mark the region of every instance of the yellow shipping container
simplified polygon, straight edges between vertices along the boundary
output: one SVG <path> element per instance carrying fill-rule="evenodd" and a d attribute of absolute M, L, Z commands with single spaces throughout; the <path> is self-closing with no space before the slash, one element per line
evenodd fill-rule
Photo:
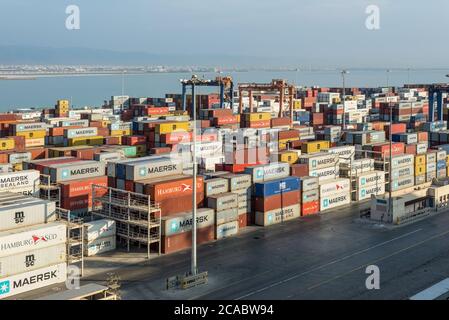
<path fill-rule="evenodd" d="M 14 139 L 6 138 L 1 138 L 0 141 L 0 150 L 2 151 L 14 149 L 15 145 L 15 143 Z"/>
<path fill-rule="evenodd" d="M 114 136 L 118 136 L 131 135 L 131 131 L 130 129 L 128 130 L 111 130 L 111 134 L 109 135 Z"/>
<path fill-rule="evenodd" d="M 110 123 L 111 125 L 111 121 L 109 120 L 103 120 L 102 122 L 101 120 L 102 126 L 102 127 L 107 128 Z"/>
<path fill-rule="evenodd" d="M 25 139 L 25 147 L 37 147 L 44 146 L 45 144 L 45 138 L 34 138 L 32 139 Z"/>
<path fill-rule="evenodd" d="M 104 140 L 103 136 L 89 136 L 91 137 L 86 137 L 72 138 L 68 139 L 68 146 L 80 146 L 87 145 L 85 146 L 103 145 L 104 141 Z"/>
<path fill-rule="evenodd" d="M 426 165 L 424 164 L 415 164 L 415 176 L 417 176 L 422 175 L 426 173 Z"/>
<path fill-rule="evenodd" d="M 287 148 L 288 143 L 292 141 L 295 141 L 299 140 L 299 137 L 295 138 L 283 139 L 278 140 L 278 145 L 279 149 L 283 149 Z"/>
<path fill-rule="evenodd" d="M 13 170 L 16 171 L 22 171 L 23 169 L 23 163 L 18 163 L 13 165 Z"/>
<path fill-rule="evenodd" d="M 449 167 L 449 155 L 447 155 L 446 160 L 447 167 Z"/>
<path fill-rule="evenodd" d="M 46 130 L 39 130 L 35 131 L 28 131 L 18 132 L 17 131 L 16 136 L 22 136 L 26 138 L 24 139 L 30 139 L 45 138 L 46 134 Z"/>
<path fill-rule="evenodd" d="M 262 121 L 271 120 L 271 113 L 265 112 L 262 112 L 258 113 L 245 113 L 244 116 L 245 121 Z"/>
<path fill-rule="evenodd" d="M 416 155 L 415 158 L 415 165 L 421 165 L 425 165 L 426 163 L 426 156 L 425 154 L 423 155 Z M 415 170 L 416 170 L 416 166 L 415 166 Z"/>
<path fill-rule="evenodd" d="M 188 122 L 168 122 L 170 123 L 165 123 L 157 124 L 155 128 L 156 133 L 161 134 L 165 134 L 177 131 L 189 131 L 190 126 Z"/>
<path fill-rule="evenodd" d="M 306 143 L 302 144 L 301 149 L 302 153 L 309 153 L 307 154 L 313 153 L 320 152 L 320 151 L 329 149 L 330 145 L 329 141 L 320 140 L 318 141 L 314 141 L 304 142 Z"/>
<path fill-rule="evenodd" d="M 298 99 L 295 99 L 293 102 L 293 109 L 298 110 L 296 109 L 301 109 L 302 107 L 302 101 Z"/>
<path fill-rule="evenodd" d="M 283 151 L 278 154 L 278 161 L 283 162 L 287 162 L 290 164 L 295 164 L 298 160 L 298 153 L 294 151 Z"/>

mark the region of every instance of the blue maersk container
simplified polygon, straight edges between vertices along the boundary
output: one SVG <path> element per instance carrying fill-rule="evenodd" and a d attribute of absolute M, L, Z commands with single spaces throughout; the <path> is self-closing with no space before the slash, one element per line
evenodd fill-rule
<path fill-rule="evenodd" d="M 445 169 L 446 167 L 446 161 L 444 160 L 440 160 L 438 161 L 437 162 L 437 170 Z"/>
<path fill-rule="evenodd" d="M 300 190 L 300 182 L 298 177 L 287 177 L 285 178 L 271 181 L 260 183 L 255 183 L 255 196 L 260 197 L 267 197 L 281 193 L 293 191 Z"/>

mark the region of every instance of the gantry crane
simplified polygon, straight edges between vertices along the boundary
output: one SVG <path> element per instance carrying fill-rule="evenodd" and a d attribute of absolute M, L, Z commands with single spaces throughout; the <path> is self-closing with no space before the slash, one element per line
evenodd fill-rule
<path fill-rule="evenodd" d="M 196 94 L 195 93 L 194 87 L 199 86 L 214 86 L 220 88 L 220 108 L 224 108 L 223 107 L 225 100 L 230 102 L 232 108 L 234 95 L 233 94 L 234 86 L 232 78 L 229 76 L 223 76 L 225 77 L 218 76 L 215 80 L 201 79 L 194 74 L 191 79 L 181 80 L 182 88 L 182 103 L 183 111 L 187 110 L 186 109 L 186 103 L 187 87 L 191 86 L 192 90 L 192 95 Z"/>
<path fill-rule="evenodd" d="M 445 93 L 449 94 L 449 84 L 433 84 L 428 87 L 429 96 L 429 117 L 428 121 L 430 122 L 434 122 L 435 120 L 435 112 L 434 108 L 435 100 L 435 96 L 436 94 L 437 110 L 437 120 L 439 121 L 443 120 L 443 93 Z"/>
<path fill-rule="evenodd" d="M 239 95 L 239 114 L 241 114 L 243 109 L 242 93 L 247 91 L 249 98 L 249 102 L 250 108 L 252 107 L 253 95 L 254 92 L 266 92 L 270 93 L 274 92 L 275 94 L 279 95 L 279 117 L 283 117 L 283 106 L 286 94 L 289 100 L 289 111 L 291 120 L 293 120 L 293 101 L 295 93 L 295 86 L 288 84 L 285 80 L 279 79 L 274 79 L 269 83 L 242 83 L 238 85 Z"/>

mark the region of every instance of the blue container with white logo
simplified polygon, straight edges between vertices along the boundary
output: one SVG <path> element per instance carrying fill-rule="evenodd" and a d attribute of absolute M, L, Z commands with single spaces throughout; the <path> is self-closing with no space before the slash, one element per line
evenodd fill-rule
<path fill-rule="evenodd" d="M 437 170 L 445 169 L 446 167 L 446 161 L 444 160 L 440 160 L 438 161 L 437 162 Z"/>
<path fill-rule="evenodd" d="M 293 191 L 300 190 L 300 181 L 298 177 L 287 177 L 285 178 L 271 181 L 260 183 L 255 183 L 255 196 L 260 197 L 267 197 L 281 193 Z"/>

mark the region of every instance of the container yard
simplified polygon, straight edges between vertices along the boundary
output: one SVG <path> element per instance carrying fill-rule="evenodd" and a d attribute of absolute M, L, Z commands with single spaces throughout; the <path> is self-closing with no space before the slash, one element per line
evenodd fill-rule
<path fill-rule="evenodd" d="M 2 299 L 65 281 L 67 268 L 74 263 L 89 264 L 90 259 L 107 260 L 117 254 L 139 255 L 157 266 L 160 258 L 220 243 L 259 230 L 275 230 L 276 226 L 292 226 L 363 207 L 358 213 L 372 223 L 395 225 L 407 224 L 443 211 L 449 202 L 447 187 L 449 169 L 448 124 L 449 86 L 433 85 L 411 85 L 389 88 L 335 88 L 294 86 L 285 80 L 275 79 L 268 83 L 233 83 L 231 76 L 208 80 L 195 77 L 181 82 L 182 87 L 221 86 L 227 94 L 187 94 L 186 88 L 181 95 L 168 93 L 163 97 L 128 97 L 125 108 L 118 113 L 112 108 L 72 109 L 67 100 L 58 100 L 54 108 L 44 109 L 32 119 L 22 118 L 20 114 L 0 114 L 0 220 L 0 283 L 14 284 L 42 273 L 41 281 L 28 286 L 9 287 L 0 293 Z M 435 114 L 432 93 L 442 89 L 437 101 L 443 112 Z"/>

